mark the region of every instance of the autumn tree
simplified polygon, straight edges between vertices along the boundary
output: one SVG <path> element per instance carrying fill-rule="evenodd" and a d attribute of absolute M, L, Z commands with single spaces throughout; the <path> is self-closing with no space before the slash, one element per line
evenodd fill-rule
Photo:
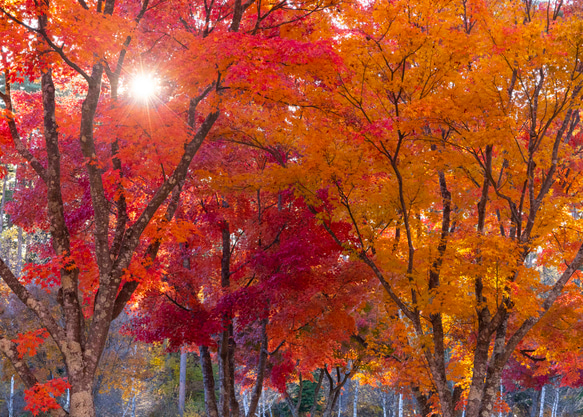
<path fill-rule="evenodd" d="M 95 416 L 92 393 L 93 382 L 112 320 L 122 311 L 158 252 L 166 227 L 171 224 L 178 204 L 181 189 L 195 155 L 222 113 L 224 117 L 256 108 L 266 101 L 259 92 L 276 84 L 282 99 L 300 76 L 307 83 L 314 77 L 301 69 L 306 63 L 321 60 L 324 68 L 329 47 L 312 43 L 304 35 L 305 19 L 312 19 L 331 4 L 324 1 L 309 1 L 288 6 L 286 2 L 272 3 L 235 0 L 227 2 L 168 2 L 132 1 L 120 4 L 110 0 L 68 2 L 47 0 L 39 2 L 0 1 L 0 29 L 4 78 L 1 138 L 4 157 L 16 158 L 26 168 L 27 184 L 14 198 L 12 220 L 28 229 L 42 229 L 51 235 L 50 247 L 45 248 L 51 262 L 31 267 L 23 280 L 19 279 L 4 261 L 0 262 L 0 277 L 25 305 L 37 315 L 39 324 L 57 344 L 67 371 L 67 382 L 58 386 L 39 381 L 17 350 L 17 342 L 5 336 L 0 345 L 33 395 L 29 398 L 58 416 L 67 414 L 50 397 L 69 383 L 71 390 L 70 416 Z M 131 79 L 148 73 L 160 83 L 152 101 L 132 100 L 130 92 Z M 53 286 L 61 310 L 55 315 L 26 288 L 26 283 Z M 41 93 L 29 94 L 12 88 L 24 79 L 41 81 Z"/>
<path fill-rule="evenodd" d="M 247 146 L 231 147 L 228 140 L 221 139 L 205 144 L 200 153 L 207 156 L 199 166 L 198 177 L 189 179 L 184 183 L 183 200 L 175 216 L 186 225 L 176 241 L 169 239 L 161 248 L 157 268 L 165 272 L 159 286 L 144 293 L 136 312 L 134 331 L 139 338 L 149 341 L 167 341 L 174 350 L 182 345 L 198 346 L 204 378 L 206 407 L 210 415 L 254 415 L 265 387 L 271 387 L 285 394 L 289 382 L 297 380 L 300 386 L 318 369 L 321 385 L 325 367 L 346 366 L 349 359 L 341 354 L 357 329 L 356 323 L 363 287 L 361 268 L 347 260 L 339 263 L 341 248 L 316 222 L 302 198 L 297 198 L 290 190 L 270 188 L 265 175 L 266 166 L 282 162 L 265 151 Z M 210 363 L 217 363 L 219 373 L 216 382 Z M 241 405 L 236 384 L 247 394 Z M 285 153 L 279 153 L 279 158 L 286 158 Z M 218 402 L 213 393 L 218 390 Z"/>
<path fill-rule="evenodd" d="M 579 5 L 562 3 L 454 1 L 448 2 L 375 1 L 351 6 L 340 16 L 336 52 L 344 58 L 334 99 L 315 94 L 313 107 L 299 107 L 296 122 L 304 126 L 301 142 L 302 157 L 288 167 L 286 181 L 308 198 L 322 225 L 352 257 L 364 263 L 385 291 L 387 302 L 399 308 L 411 353 L 426 367 L 430 382 L 421 388 L 428 394 L 435 392 L 441 414 L 448 417 L 461 413 L 461 398 L 467 399 L 466 416 L 491 416 L 502 371 L 521 340 L 550 311 L 568 282 L 583 263 L 579 218 L 572 213 L 579 211 L 581 148 L 580 126 L 582 37 Z M 558 267 L 559 277 L 550 283 L 543 282 L 534 266 Z M 352 239 L 343 239 L 334 227 L 340 220 L 352 225 Z M 527 256 L 545 248 L 545 254 L 529 266 Z"/>

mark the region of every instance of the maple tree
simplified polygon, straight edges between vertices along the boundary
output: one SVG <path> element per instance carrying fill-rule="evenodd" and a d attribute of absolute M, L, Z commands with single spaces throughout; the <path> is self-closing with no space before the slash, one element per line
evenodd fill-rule
<path fill-rule="evenodd" d="M 282 183 L 293 184 L 311 203 L 324 228 L 355 258 L 367 265 L 384 290 L 388 301 L 401 311 L 409 352 L 426 371 L 421 389 L 433 399 L 434 411 L 448 417 L 460 412 L 466 402 L 466 416 L 490 416 L 494 409 L 502 370 L 521 340 L 553 306 L 569 281 L 583 263 L 580 219 L 572 214 L 581 209 L 577 196 L 581 189 L 581 140 L 579 112 L 582 88 L 580 4 L 556 2 L 372 2 L 357 4 L 341 15 L 336 50 L 345 59 L 336 93 L 314 98 L 314 108 L 303 107 L 296 122 L 304 127 L 301 140 L 302 158 L 287 168 Z M 526 264 L 527 255 L 543 250 L 534 263 L 560 269 L 559 277 L 551 283 L 541 282 L 538 271 Z M 340 220 L 352 225 L 351 239 L 343 238 L 334 227 Z"/>
<path fill-rule="evenodd" d="M 4 103 L 1 130 L 3 158 L 6 163 L 23 164 L 26 184 L 14 197 L 10 213 L 13 221 L 28 230 L 41 229 L 51 234 L 51 244 L 39 249 L 47 263 L 31 265 L 21 280 L 0 260 L 0 277 L 36 316 L 58 347 L 64 361 L 71 390 L 70 416 L 94 416 L 92 384 L 112 320 L 119 315 L 153 262 L 176 211 L 182 186 L 196 153 L 222 113 L 225 119 L 247 110 L 251 115 L 265 100 L 259 92 L 275 84 L 283 97 L 300 77 L 308 83 L 314 76 L 301 68 L 308 62 L 320 60 L 323 69 L 330 48 L 304 38 L 311 30 L 305 19 L 317 19 L 318 12 L 332 5 L 324 1 L 307 1 L 292 5 L 257 1 L 201 2 L 101 1 L 0 1 L 0 25 L 4 87 L 0 95 Z M 17 354 L 15 343 L 4 337 L 0 345 L 27 385 L 39 387 L 30 398 L 44 408 L 49 385 L 41 383 Z M 154 100 L 147 103 L 132 100 L 127 88 L 131 78 L 149 67 L 161 83 Z M 52 289 L 61 307 L 57 317 L 25 287 L 28 282 Z M 40 80 L 41 91 L 35 95 L 13 89 L 14 84 L 26 80 Z M 53 409 L 52 415 L 66 415 L 64 409 Z"/>
<path fill-rule="evenodd" d="M 337 398 L 349 355 L 342 358 L 340 342 L 362 330 L 358 343 L 384 364 L 392 354 L 425 411 L 453 417 L 465 402 L 467 417 L 490 416 L 496 403 L 497 389 L 504 366 L 529 331 L 566 298 L 558 298 L 583 263 L 580 233 L 582 135 L 580 129 L 583 33 L 581 3 L 463 0 L 430 2 L 403 0 L 342 3 L 316 0 L 268 2 L 235 0 L 224 2 L 78 0 L 0 1 L 0 42 L 3 76 L 0 146 L 4 164 L 17 165 L 18 188 L 6 210 L 12 221 L 27 232 L 44 231 L 51 241 L 34 245 L 39 262 L 24 266 L 22 277 L 0 259 L 0 278 L 38 318 L 38 328 L 15 338 L 3 331 L 0 346 L 29 389 L 30 410 L 67 414 L 48 398 L 70 385 L 72 416 L 94 416 L 92 385 L 111 324 L 140 286 L 143 339 L 168 339 L 176 347 L 189 343 L 200 346 L 207 410 L 212 417 L 241 414 L 234 389 L 236 376 L 253 389 L 249 414 L 254 414 L 267 373 L 275 387 L 285 390 L 286 381 L 323 368 L 332 395 Z M 29 369 L 25 355 L 34 354 L 47 334 L 55 341 L 66 367 L 67 381 L 43 382 Z M 131 98 L 131 80 L 148 77 L 159 83 L 151 100 Z M 61 307 L 56 313 L 29 291 L 30 284 L 46 289 Z M 557 281 L 545 282 L 527 259 L 536 253 L 535 264 L 559 269 Z M 219 366 L 219 402 L 215 398 L 211 362 L 214 349 Z M 13 89 L 24 80 L 41 80 L 39 93 Z M 338 367 L 336 383 L 327 367 Z"/>
<path fill-rule="evenodd" d="M 166 272 L 160 286 L 145 293 L 139 304 L 139 316 L 134 321 L 133 330 L 138 337 L 147 341 L 168 341 L 170 348 L 176 349 L 184 344 L 199 348 L 205 388 L 205 402 L 209 415 L 238 415 L 244 412 L 236 396 L 236 382 L 250 394 L 244 414 L 253 416 L 265 385 L 285 393 L 288 381 L 298 378 L 300 387 L 304 378 L 311 378 L 312 371 L 326 364 L 330 367 L 346 365 L 348 359 L 338 356 L 338 352 L 356 330 L 353 310 L 359 306 L 362 292 L 355 290 L 362 275 L 353 263 L 346 261 L 338 264 L 342 249 L 317 224 L 305 204 L 288 190 L 270 190 L 261 174 L 267 162 L 263 151 L 226 147 L 224 141 L 216 141 L 201 148 L 201 155 L 208 155 L 199 166 L 198 177 L 187 180 L 184 186 L 183 201 L 176 214 L 177 219 L 191 226 L 177 241 L 167 240 L 158 259 L 160 269 Z M 212 355 L 218 364 L 219 378 L 216 384 L 211 367 Z M 218 403 L 213 395 L 217 384 L 219 395 Z M 330 413 L 337 398 L 332 395 Z M 325 371 L 320 370 L 320 385 Z"/>

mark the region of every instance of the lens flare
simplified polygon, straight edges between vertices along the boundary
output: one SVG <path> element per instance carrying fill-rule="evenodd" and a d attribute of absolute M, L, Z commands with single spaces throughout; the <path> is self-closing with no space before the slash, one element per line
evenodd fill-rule
<path fill-rule="evenodd" d="M 131 88 L 132 96 L 137 99 L 141 101 L 147 101 L 152 99 L 156 94 L 158 87 L 156 79 L 150 74 L 137 74 L 133 79 L 131 83 Z"/>

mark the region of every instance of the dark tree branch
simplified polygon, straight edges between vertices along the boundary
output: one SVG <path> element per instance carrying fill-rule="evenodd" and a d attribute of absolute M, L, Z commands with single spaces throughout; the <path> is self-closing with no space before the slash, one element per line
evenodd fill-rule
<path fill-rule="evenodd" d="M 26 160 L 39 176 L 43 182 L 47 183 L 47 177 L 46 170 L 40 162 L 28 149 L 21 140 L 14 117 L 13 110 L 13 106 L 11 98 L 11 88 L 8 70 L 4 71 L 5 92 L 0 95 L 5 104 L 6 109 L 8 113 L 7 121 L 10 133 L 16 149 L 21 156 Z"/>

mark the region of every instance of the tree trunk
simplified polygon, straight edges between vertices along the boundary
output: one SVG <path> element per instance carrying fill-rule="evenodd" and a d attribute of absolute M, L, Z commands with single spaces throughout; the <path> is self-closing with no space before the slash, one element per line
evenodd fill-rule
<path fill-rule="evenodd" d="M 500 397 L 502 400 L 503 396 L 503 389 L 502 380 L 500 380 Z M 497 417 L 502 417 L 502 409 L 499 410 L 499 416 Z"/>
<path fill-rule="evenodd" d="M 559 402 L 560 387 L 556 387 L 555 392 L 555 396 L 552 409 L 552 416 L 550 417 L 557 417 Z"/>
<path fill-rule="evenodd" d="M 8 408 L 9 417 L 13 417 L 14 415 L 13 405 L 14 403 L 14 376 L 13 374 L 11 378 L 10 389 L 10 394 Z"/>
<path fill-rule="evenodd" d="M 180 417 L 183 417 L 184 413 L 186 392 L 186 374 L 187 356 L 187 352 L 184 346 L 181 348 L 180 361 L 179 389 L 179 400 L 178 405 L 179 413 Z"/>
<path fill-rule="evenodd" d="M 135 392 L 132 398 L 132 417 L 136 417 L 136 395 Z"/>
<path fill-rule="evenodd" d="M 205 407 L 207 417 L 219 417 L 219 414 L 217 406 L 217 401 L 215 391 L 215 385 L 211 359 L 208 347 L 204 346 L 200 346 L 200 361 L 203 378 L 204 391 Z"/>
<path fill-rule="evenodd" d="M 358 415 L 358 400 L 359 388 L 359 384 L 358 380 L 354 380 L 355 386 L 354 390 L 353 409 L 353 417 L 357 417 Z"/>
<path fill-rule="evenodd" d="M 428 396 L 423 393 L 417 385 L 411 384 L 411 389 L 416 400 L 419 411 L 419 414 L 423 417 L 427 417 L 432 415 L 432 408 Z M 402 402 L 402 397 L 400 394 L 400 396 Z"/>
<path fill-rule="evenodd" d="M 9 174 L 5 175 L 3 183 L 1 199 L 0 204 L 0 237 L 2 233 L 4 225 L 3 218 L 4 220 L 4 212 L 6 195 L 6 191 L 7 183 L 9 175 L 7 175 Z M 0 256 L 6 257 L 5 256 L 3 252 L 3 246 L 4 246 L 2 241 L 0 238 Z"/>
<path fill-rule="evenodd" d="M 398 417 L 403 417 L 403 394 L 401 393 L 399 394 L 398 405 L 398 414 L 397 412 Z"/>
<path fill-rule="evenodd" d="M 66 392 L 66 400 L 64 408 L 65 411 L 69 412 L 70 410 L 70 389 L 68 388 Z"/>
<path fill-rule="evenodd" d="M 314 417 L 315 415 L 318 404 L 318 400 L 323 381 L 324 371 L 323 369 L 320 369 L 320 373 L 318 379 L 317 385 L 316 385 L 314 393 L 314 401 L 310 409 L 309 413 L 311 417 Z"/>
<path fill-rule="evenodd" d="M 303 388 L 304 384 L 301 373 L 300 373 L 299 377 L 298 390 L 298 396 L 296 404 L 294 404 L 290 394 L 286 390 L 285 397 L 286 401 L 290 410 L 292 417 L 299 417 L 299 412 L 301 405 Z"/>
<path fill-rule="evenodd" d="M 92 392 L 93 380 L 105 345 L 112 320 L 122 311 L 137 286 L 134 282 L 122 284 L 122 280 L 142 240 L 142 234 L 172 193 L 172 198 L 166 209 L 166 220 L 170 222 L 177 207 L 180 191 L 174 194 L 186 177 L 191 161 L 219 116 L 219 111 L 210 112 L 197 129 L 194 124 L 197 105 L 210 93 L 210 87 L 198 97 L 192 97 L 188 111 L 188 120 L 191 133 L 178 163 L 172 172 L 156 190 L 134 222 L 129 224 L 122 189 L 118 189 L 120 197 L 115 197 L 115 205 L 111 204 L 105 191 L 102 166 L 99 162 L 97 148 L 94 138 L 94 119 L 100 99 L 104 66 L 98 59 L 88 73 L 81 71 L 87 83 L 87 90 L 80 109 L 79 143 L 85 162 L 83 166 L 88 178 L 93 216 L 93 254 L 98 268 L 98 286 L 93 302 L 93 316 L 86 322 L 80 300 L 79 273 L 82 266 L 71 255 L 71 234 L 65 218 L 69 207 L 63 202 L 61 178 L 61 158 L 56 111 L 56 97 L 51 68 L 42 66 L 41 83 L 43 131 L 46 153 L 46 164 L 41 164 L 21 140 L 19 130 L 14 118 L 7 121 L 15 148 L 46 185 L 46 211 L 50 227 L 51 241 L 55 256 L 62 257 L 65 263 L 60 270 L 60 286 L 57 298 L 62 314 L 57 318 L 53 317 L 52 305 L 36 299 L 18 279 L 4 260 L 0 258 L 0 276 L 12 291 L 38 318 L 58 347 L 65 365 L 69 382 L 71 386 L 70 417 L 94 417 L 95 413 Z M 0 339 L 0 348 L 9 357 L 27 388 L 38 382 L 26 364 L 13 354 L 10 341 Z M 13 112 L 9 78 L 5 77 L 5 91 L 2 95 L 7 111 Z M 38 17 L 38 33 L 44 33 L 49 17 L 41 13 Z M 104 14 L 113 13 L 115 1 L 105 0 Z M 122 172 L 121 163 L 112 151 L 114 168 Z M 125 53 L 121 53 L 116 66 L 121 70 Z M 117 218 L 112 228 L 112 210 L 114 206 Z M 51 415 L 65 415 L 65 410 L 51 411 Z M 145 13 L 148 2 L 144 1 L 141 17 Z M 110 70 L 110 80 L 117 75 Z M 153 261 L 158 249 L 147 262 Z M 113 236 L 111 247 L 109 236 Z M 112 90 L 112 97 L 118 93 Z"/>
<path fill-rule="evenodd" d="M 530 417 L 538 417 L 539 413 L 540 401 L 542 390 L 538 390 L 538 391 L 535 390 L 532 395 L 532 404 L 530 408 L 529 413 Z"/>
<path fill-rule="evenodd" d="M 538 417 L 542 417 L 544 416 L 545 398 L 545 394 L 546 386 L 543 385 L 542 390 L 541 388 L 540 401 Z"/>
<path fill-rule="evenodd" d="M 246 390 L 242 395 L 243 404 L 245 416 L 249 415 L 249 407 L 248 394 Z"/>
<path fill-rule="evenodd" d="M 349 370 L 343 370 L 339 367 L 335 367 L 336 378 L 336 382 L 326 367 L 323 367 L 324 371 L 328 381 L 328 396 L 325 408 L 323 413 L 323 417 L 332 417 L 333 410 L 335 409 L 336 403 L 338 403 L 338 415 L 341 416 L 342 408 L 340 397 L 341 397 L 342 389 L 349 379 L 355 369 L 353 367 Z"/>
<path fill-rule="evenodd" d="M 94 400 L 92 394 L 91 389 L 84 389 L 86 390 L 78 391 L 72 390 L 71 395 L 70 411 L 69 414 L 72 417 L 96 417 L 94 405 Z"/>
<path fill-rule="evenodd" d="M 256 410 L 258 401 L 263 392 L 263 385 L 268 357 L 268 342 L 267 329 L 268 319 L 266 318 L 261 321 L 261 339 L 258 356 L 259 356 L 256 371 L 256 379 L 255 384 L 252 390 L 251 400 L 249 405 L 249 409 L 245 412 L 245 416 L 250 417 L 254 415 Z M 263 397 L 265 402 L 264 395 Z"/>
<path fill-rule="evenodd" d="M 19 277 L 21 276 L 23 261 L 23 232 L 22 228 L 18 227 L 17 244 L 16 265 L 15 270 L 15 274 L 18 278 Z"/>

